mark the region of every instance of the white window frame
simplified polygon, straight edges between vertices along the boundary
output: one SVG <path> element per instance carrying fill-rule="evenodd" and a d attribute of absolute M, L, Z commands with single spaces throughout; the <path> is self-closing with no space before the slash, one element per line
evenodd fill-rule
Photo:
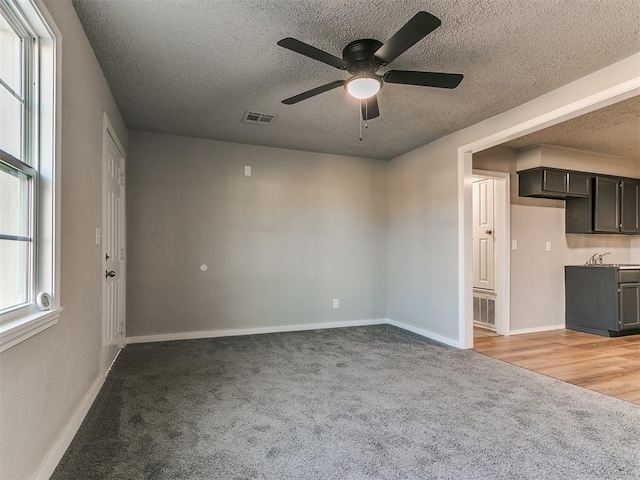
<path fill-rule="evenodd" d="M 28 173 L 32 179 L 32 229 L 33 267 L 31 272 L 32 286 L 28 303 L 0 312 L 0 353 L 10 348 L 56 324 L 62 310 L 60 303 L 60 173 L 61 71 L 61 35 L 48 11 L 41 0 L 0 0 L 0 7 L 31 36 L 33 48 L 29 47 L 30 52 L 25 53 L 26 62 L 31 64 L 25 71 L 24 79 L 25 87 L 25 115 L 23 137 L 22 160 L 0 151 L 0 160 L 12 167 Z M 42 311 L 35 305 L 35 295 L 39 292 L 46 292 L 52 297 L 49 310 Z"/>

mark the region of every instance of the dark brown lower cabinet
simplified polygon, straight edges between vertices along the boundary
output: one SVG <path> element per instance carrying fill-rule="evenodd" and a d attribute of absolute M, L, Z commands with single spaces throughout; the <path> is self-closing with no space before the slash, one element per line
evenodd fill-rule
<path fill-rule="evenodd" d="M 565 316 L 566 328 L 600 335 L 611 336 L 640 333 L 640 266 L 625 270 L 615 266 L 565 266 L 565 298 L 566 312 Z"/>
<path fill-rule="evenodd" d="M 640 283 L 620 284 L 620 329 L 623 330 L 636 329 L 640 328 Z"/>

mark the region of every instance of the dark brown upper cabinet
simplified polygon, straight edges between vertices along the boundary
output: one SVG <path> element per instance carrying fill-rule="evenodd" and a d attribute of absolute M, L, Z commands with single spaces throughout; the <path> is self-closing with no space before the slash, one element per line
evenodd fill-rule
<path fill-rule="evenodd" d="M 621 233 L 634 234 L 640 234 L 640 180 L 636 180 L 622 179 L 620 185 L 621 207 L 620 217 L 621 215 L 620 229 Z"/>
<path fill-rule="evenodd" d="M 519 196 L 528 197 L 559 199 L 563 199 L 573 197 L 589 197 L 591 190 L 591 174 L 543 167 L 539 167 L 519 172 L 518 173 L 518 188 Z"/>
<path fill-rule="evenodd" d="M 566 233 L 587 233 L 640 234 L 640 180 L 601 176 L 596 176 L 592 181 L 592 189 L 593 193 L 590 197 L 580 198 L 566 198 Z"/>
<path fill-rule="evenodd" d="M 619 180 L 615 178 L 596 177 L 594 181 L 594 215 L 593 229 L 595 232 L 608 233 L 618 233 L 620 230 L 620 189 Z"/>

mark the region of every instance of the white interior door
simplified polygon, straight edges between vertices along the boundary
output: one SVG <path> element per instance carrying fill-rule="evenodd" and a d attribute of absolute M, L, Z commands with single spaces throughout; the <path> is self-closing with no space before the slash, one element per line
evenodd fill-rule
<path fill-rule="evenodd" d="M 489 178 L 484 178 L 473 181 L 473 288 L 494 291 L 494 180 Z"/>
<path fill-rule="evenodd" d="M 103 268 L 101 273 L 103 280 L 102 336 L 102 370 L 105 374 L 108 370 L 125 342 L 125 250 L 124 181 L 125 163 L 123 154 L 106 127 L 103 137 L 103 178 L 102 213 L 102 254 Z"/>

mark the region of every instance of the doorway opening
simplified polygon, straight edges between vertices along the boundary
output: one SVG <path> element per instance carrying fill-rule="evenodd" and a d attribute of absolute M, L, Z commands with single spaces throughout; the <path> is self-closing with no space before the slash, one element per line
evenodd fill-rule
<path fill-rule="evenodd" d="M 510 307 L 509 282 L 510 261 L 508 246 L 510 242 L 509 212 L 510 180 L 509 173 L 473 170 L 472 194 L 473 222 L 472 234 L 473 250 L 473 313 L 474 337 L 484 337 L 498 335 L 507 335 L 509 331 L 509 311 Z"/>

